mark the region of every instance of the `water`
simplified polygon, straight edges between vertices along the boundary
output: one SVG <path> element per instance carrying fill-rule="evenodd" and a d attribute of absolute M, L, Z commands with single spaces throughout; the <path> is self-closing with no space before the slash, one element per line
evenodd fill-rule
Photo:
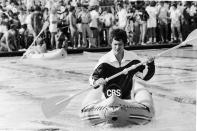
<path fill-rule="evenodd" d="M 196 130 L 196 109 L 195 111 L 196 103 L 197 67 L 197 51 L 191 47 L 190 48 L 178 49 L 161 57 L 155 61 L 156 65 L 156 74 L 150 81 L 144 84 L 148 90 L 150 90 L 153 94 L 154 102 L 156 111 L 156 115 L 152 122 L 147 125 L 130 127 L 119 128 L 91 127 L 84 124 L 81 120 L 79 116 L 81 104 L 87 92 L 85 92 L 72 100 L 68 105 L 63 112 L 51 119 L 47 119 L 43 114 L 41 108 L 41 103 L 49 97 L 62 95 L 66 98 L 75 94 L 78 92 L 88 88 L 88 79 L 97 61 L 104 53 L 87 53 L 75 55 L 70 55 L 64 59 L 50 61 L 34 60 L 23 60 L 22 62 L 18 62 L 19 57 L 4 58 L 0 58 L 0 130 L 46 131 L 54 130 L 77 131 L 93 131 L 91 130 L 99 131 L 103 130 L 112 131 L 129 131 L 133 130 L 144 131 L 192 131 Z M 164 50 L 145 50 L 141 51 L 134 51 L 144 58 L 151 55 L 155 55 Z"/>

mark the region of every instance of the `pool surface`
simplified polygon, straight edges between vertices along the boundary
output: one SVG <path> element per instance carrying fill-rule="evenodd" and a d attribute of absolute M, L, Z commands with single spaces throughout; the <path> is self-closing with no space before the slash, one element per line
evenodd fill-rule
<path fill-rule="evenodd" d="M 156 67 L 156 74 L 151 80 L 146 83 L 143 83 L 148 90 L 152 92 L 154 100 L 156 115 L 152 122 L 146 125 L 140 126 L 119 128 L 91 127 L 83 123 L 79 116 L 81 104 L 87 92 L 83 93 L 72 100 L 62 113 L 50 119 L 45 118 L 41 109 L 41 103 L 48 98 L 55 96 L 63 96 L 68 97 L 89 87 L 88 80 L 89 76 L 92 72 L 97 61 L 104 53 L 91 53 L 85 52 L 82 54 L 69 55 L 63 59 L 47 61 L 45 60 L 37 60 L 25 59 L 20 62 L 18 61 L 20 57 L 10 57 L 0 58 L 0 130 L 46 131 L 64 130 L 67 131 L 103 131 L 101 130 L 114 131 L 118 130 L 125 131 L 129 131 L 133 130 L 142 131 L 192 131 L 196 130 L 196 105 L 197 65 L 197 50 L 191 47 L 178 49 L 159 58 L 155 61 Z M 158 50 L 154 49 L 155 50 L 139 50 L 133 51 L 143 58 L 155 55 L 165 50 L 166 49 Z"/>

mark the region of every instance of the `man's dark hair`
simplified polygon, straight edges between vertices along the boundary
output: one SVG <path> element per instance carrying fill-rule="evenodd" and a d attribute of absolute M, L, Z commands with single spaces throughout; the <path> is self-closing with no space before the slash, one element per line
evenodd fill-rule
<path fill-rule="evenodd" d="M 125 31 L 121 29 L 114 29 L 111 33 L 111 40 L 116 39 L 114 40 L 121 41 L 122 40 L 124 44 L 124 46 L 127 42 L 127 36 L 126 31 Z"/>

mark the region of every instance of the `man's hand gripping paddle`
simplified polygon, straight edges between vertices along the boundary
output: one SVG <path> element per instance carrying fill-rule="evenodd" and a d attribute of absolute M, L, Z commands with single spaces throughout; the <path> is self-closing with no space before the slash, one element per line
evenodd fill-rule
<path fill-rule="evenodd" d="M 48 118 L 52 117 L 59 114 L 62 110 L 63 111 L 70 102 L 71 100 L 77 96 L 94 88 L 96 88 L 100 85 L 94 85 L 94 86 L 81 91 L 77 93 L 70 97 L 64 96 L 57 96 L 50 98 L 46 100 L 42 103 L 42 110 L 45 116 Z M 197 29 L 193 31 L 189 34 L 189 35 L 185 41 L 180 44 L 162 52 L 153 57 L 150 57 L 152 58 L 145 61 L 127 68 L 120 72 L 110 77 L 105 79 L 106 83 L 107 82 L 123 74 L 125 74 L 129 71 L 135 69 L 140 66 L 152 61 L 157 58 L 158 58 L 163 55 L 180 47 L 185 45 L 189 43 L 191 44 L 192 43 L 194 44 L 197 39 Z"/>

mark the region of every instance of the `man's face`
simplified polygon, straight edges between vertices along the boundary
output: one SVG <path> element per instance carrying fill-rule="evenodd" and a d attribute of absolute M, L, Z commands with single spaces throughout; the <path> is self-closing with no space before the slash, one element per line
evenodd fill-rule
<path fill-rule="evenodd" d="M 123 52 L 124 50 L 124 44 L 122 40 L 118 41 L 114 39 L 113 38 L 112 44 L 112 48 L 114 55 L 116 55 Z"/>

